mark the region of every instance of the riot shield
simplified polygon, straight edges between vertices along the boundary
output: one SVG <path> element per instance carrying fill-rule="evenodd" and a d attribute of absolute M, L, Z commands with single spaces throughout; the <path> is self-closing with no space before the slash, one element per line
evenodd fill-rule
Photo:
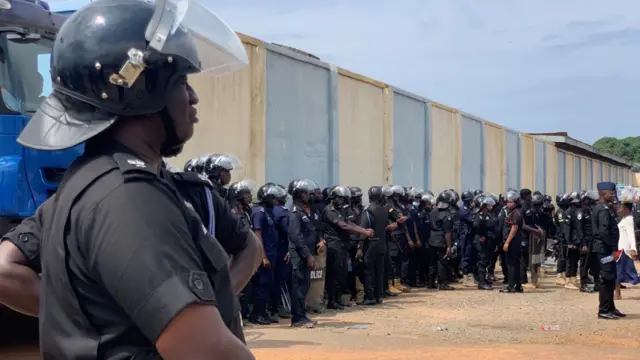
<path fill-rule="evenodd" d="M 327 255 L 325 250 L 321 254 L 314 255 L 315 264 L 314 268 L 311 272 L 311 281 L 309 291 L 306 297 L 306 307 L 311 310 L 322 310 L 324 307 L 325 283 L 326 267 L 326 259 Z"/>
<path fill-rule="evenodd" d="M 541 265 L 545 259 L 545 242 L 544 235 L 542 236 L 536 233 L 530 233 L 529 238 L 529 270 L 531 274 L 532 279 L 532 283 L 537 287 L 539 284 L 539 270 Z"/>

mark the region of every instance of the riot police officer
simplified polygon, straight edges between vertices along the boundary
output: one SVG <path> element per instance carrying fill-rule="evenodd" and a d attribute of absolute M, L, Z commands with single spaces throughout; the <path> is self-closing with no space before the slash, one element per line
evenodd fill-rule
<path fill-rule="evenodd" d="M 293 204 L 291 209 L 288 234 L 289 238 L 289 251 L 291 256 L 292 272 L 291 313 L 292 313 L 291 326 L 296 327 L 312 328 L 316 323 L 308 318 L 306 312 L 305 299 L 309 290 L 311 279 L 311 271 L 314 270 L 315 263 L 313 255 L 317 246 L 321 240 L 316 231 L 309 202 L 310 194 L 316 186 L 311 180 L 293 180 L 288 187 L 288 193 L 293 197 Z"/>
<path fill-rule="evenodd" d="M 483 290 L 493 290 L 490 282 L 487 278 L 487 268 L 494 252 L 497 232 L 497 219 L 491 210 L 496 204 L 494 200 L 490 197 L 479 197 L 477 200 L 479 210 L 475 217 L 473 222 L 474 244 L 478 258 L 477 269 L 478 289 Z"/>
<path fill-rule="evenodd" d="M 566 260 L 568 241 L 569 242 L 567 228 L 570 227 L 570 223 L 566 215 L 566 213 L 570 205 L 569 202 L 569 194 L 559 194 L 556 198 L 558 208 L 555 214 L 555 220 L 557 231 L 556 235 L 557 241 L 556 247 L 557 261 L 557 267 L 556 265 L 557 275 L 556 284 L 563 286 L 567 284 L 566 279 Z"/>
<path fill-rule="evenodd" d="M 408 215 L 407 226 L 407 233 L 411 242 L 408 251 L 408 255 L 405 260 L 406 266 L 402 267 L 407 270 L 403 271 L 401 282 L 408 287 L 423 287 L 426 283 L 418 284 L 417 280 L 418 270 L 420 264 L 423 247 L 423 244 L 419 229 L 421 225 L 420 210 L 420 203 L 422 194 L 420 189 L 413 187 L 408 189 L 405 195 L 405 208 Z"/>
<path fill-rule="evenodd" d="M 386 232 L 391 230 L 388 224 L 388 212 L 384 202 L 384 198 L 381 186 L 373 186 L 368 191 L 369 205 L 364 210 L 363 216 L 361 218 L 360 227 L 373 230 L 373 236 L 361 240 L 358 246 L 357 257 L 364 259 L 364 280 L 363 284 L 365 292 L 365 298 L 361 305 L 373 305 L 382 303 L 383 294 L 386 288 L 384 261 L 386 250 Z"/>
<path fill-rule="evenodd" d="M 284 190 L 278 186 L 265 184 L 258 191 L 257 195 L 259 204 L 252 209 L 252 219 L 251 221 L 254 231 L 262 241 L 264 250 L 262 264 L 252 279 L 253 295 L 253 308 L 249 321 L 258 325 L 266 325 L 279 322 L 278 316 L 270 313 L 268 307 L 274 290 L 275 278 L 275 273 L 280 242 L 277 226 L 274 217 L 274 209 L 277 199 L 283 196 Z"/>
<path fill-rule="evenodd" d="M 431 212 L 436 204 L 436 200 L 434 196 L 425 192 L 421 197 L 419 205 L 419 215 L 418 230 L 422 244 L 422 248 L 419 249 L 418 262 L 418 287 L 428 286 L 429 260 L 430 262 L 429 246 L 429 242 L 431 231 Z"/>
<path fill-rule="evenodd" d="M 350 235 L 355 234 L 369 238 L 373 236 L 373 231 L 370 229 L 364 229 L 346 220 L 347 214 L 346 210 L 349 206 L 351 193 L 348 187 L 344 186 L 336 186 L 331 191 L 329 195 L 331 202 L 324 210 L 322 217 L 326 225 L 325 232 L 325 239 L 327 242 L 327 275 L 326 284 L 328 296 L 328 308 L 341 310 L 345 308 L 345 304 L 342 300 L 342 295 L 346 287 L 346 283 L 348 272 L 348 248 L 350 241 Z"/>
<path fill-rule="evenodd" d="M 178 154 L 195 129 L 197 96 L 187 82 L 187 75 L 215 67 L 220 74 L 248 63 L 242 42 L 224 23 L 197 3 L 184 9 L 179 20 L 174 3 L 165 2 L 148 3 L 132 0 L 94 1 L 70 16 L 56 38 L 51 60 L 54 91 L 20 134 L 19 142 L 27 147 L 51 150 L 63 149 L 85 142 L 85 153 L 70 166 L 56 196 L 54 208 L 46 217 L 46 240 L 42 245 L 42 304 L 47 304 L 40 312 L 40 348 L 44 359 L 64 358 L 105 359 L 142 356 L 160 356 L 165 359 L 200 358 L 214 353 L 226 358 L 253 359 L 252 355 L 240 339 L 242 329 L 233 329 L 237 337 L 227 328 L 237 317 L 226 254 L 218 242 L 212 241 L 195 212 L 188 208 L 175 188 L 159 178 L 160 159 Z M 216 27 L 218 42 L 192 27 L 202 28 L 202 19 Z M 191 31 L 207 41 L 199 41 L 199 50 L 214 44 L 207 51 L 207 59 L 199 59 Z M 201 337 L 187 336 L 186 329 L 197 329 Z M 237 252 L 247 243 L 237 242 Z M 171 30 L 166 23 L 179 25 Z"/>
<path fill-rule="evenodd" d="M 458 213 L 460 221 L 459 234 L 458 242 L 460 247 L 460 255 L 461 259 L 460 266 L 462 273 L 465 277 L 465 286 L 470 286 L 474 285 L 474 279 L 476 264 L 476 254 L 474 244 L 474 235 L 472 230 L 473 226 L 473 214 L 474 208 L 472 204 L 473 194 L 470 190 L 462 192 L 461 197 L 462 205 L 460 208 Z"/>
<path fill-rule="evenodd" d="M 403 276 L 407 272 L 408 260 L 408 255 L 409 249 L 415 247 L 415 243 L 410 239 L 407 228 L 408 224 L 404 223 L 399 225 L 397 229 L 391 232 L 389 247 L 389 251 L 392 263 L 392 275 L 391 279 L 396 289 L 402 292 L 410 292 L 411 290 L 408 286 L 404 286 L 401 280 Z M 404 217 L 409 221 L 405 207 L 401 200 L 406 194 L 404 188 L 399 185 L 393 185 L 391 188 L 392 195 L 388 198 L 388 205 L 392 213 L 396 213 L 395 217 Z"/>
<path fill-rule="evenodd" d="M 507 269 L 507 278 L 508 284 L 500 291 L 506 293 L 519 293 L 523 292 L 522 284 L 522 280 L 520 272 L 521 268 L 521 249 L 523 221 L 519 205 L 519 193 L 515 191 L 508 191 L 505 197 L 506 207 L 508 212 L 503 221 L 502 228 L 503 243 L 502 248 L 505 254 Z"/>
<path fill-rule="evenodd" d="M 599 281 L 599 262 L 596 254 L 593 253 L 593 230 L 592 207 L 596 203 L 599 198 L 597 192 L 593 190 L 589 190 L 584 192 L 581 198 L 581 206 L 576 212 L 576 221 L 580 224 L 576 229 L 578 233 L 578 237 L 581 241 L 580 246 L 580 266 L 579 270 L 580 276 L 580 291 L 590 293 L 597 289 Z M 593 276 L 594 281 L 590 282 L 589 274 Z"/>
<path fill-rule="evenodd" d="M 280 196 L 276 198 L 276 203 L 273 209 L 273 218 L 275 223 L 278 236 L 278 246 L 276 258 L 274 265 L 274 283 L 271 289 L 270 308 L 271 317 L 278 317 L 284 319 L 290 318 L 291 314 L 285 308 L 283 301 L 283 294 L 287 294 L 288 287 L 286 286 L 291 275 L 291 266 L 289 256 L 289 238 L 288 234 L 289 228 L 289 210 L 285 205 L 288 199 L 287 190 L 281 185 L 275 185 L 282 189 Z"/>
<path fill-rule="evenodd" d="M 578 192 L 574 192 L 569 195 L 569 207 L 565 212 L 565 222 L 563 222 L 563 231 L 565 235 L 567 243 L 566 259 L 567 263 L 566 271 L 565 275 L 566 279 L 565 289 L 578 290 L 579 286 L 577 277 L 578 271 L 578 263 L 580 255 L 580 248 L 582 241 L 579 230 L 581 226 L 580 222 L 577 218 L 577 214 L 580 206 L 581 201 Z"/>
<path fill-rule="evenodd" d="M 358 302 L 358 295 L 357 278 L 364 287 L 364 261 L 362 257 L 356 257 L 361 239 L 359 235 L 352 234 L 350 237 L 351 240 L 349 246 L 349 256 L 351 265 L 347 281 L 348 290 L 351 295 L 351 302 Z M 362 189 L 356 186 L 349 187 L 351 195 L 348 220 L 353 223 L 359 225 L 362 219 L 364 207 L 362 204 L 362 200 L 363 194 Z"/>
<path fill-rule="evenodd" d="M 430 254 L 428 288 L 435 288 L 435 283 L 437 278 L 438 290 L 455 290 L 449 285 L 450 277 L 449 260 L 452 255 L 454 223 L 453 215 L 451 211 L 451 203 L 454 198 L 450 191 L 445 191 L 438 195 L 436 208 L 431 213 L 431 232 L 429 241 Z"/>

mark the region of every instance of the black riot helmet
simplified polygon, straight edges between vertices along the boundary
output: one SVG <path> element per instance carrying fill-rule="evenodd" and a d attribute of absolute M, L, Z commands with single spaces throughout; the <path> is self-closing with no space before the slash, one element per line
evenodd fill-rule
<path fill-rule="evenodd" d="M 348 207 L 350 202 L 351 194 L 350 189 L 346 186 L 340 186 L 340 185 L 333 188 L 330 193 L 330 197 L 332 202 L 339 207 Z"/>
<path fill-rule="evenodd" d="M 581 198 L 578 192 L 572 192 L 569 196 L 569 203 L 572 205 L 579 205 L 581 201 Z"/>
<path fill-rule="evenodd" d="M 194 158 L 189 160 L 185 163 L 183 170 L 185 171 L 183 172 L 195 172 L 195 167 L 197 160 L 197 158 Z"/>
<path fill-rule="evenodd" d="M 234 184 L 229 188 L 232 190 L 235 200 L 241 203 L 246 206 L 250 204 L 253 199 L 253 194 L 256 187 L 256 182 L 251 180 L 243 180 Z"/>
<path fill-rule="evenodd" d="M 242 164 L 238 158 L 231 154 L 212 154 L 205 157 L 202 172 L 211 179 L 222 182 L 222 185 L 226 185 L 230 180 L 231 176 L 230 172 L 233 170 L 242 168 Z"/>
<path fill-rule="evenodd" d="M 369 202 L 374 203 L 381 203 L 383 200 L 384 196 L 382 191 L 382 187 L 378 186 L 373 186 L 369 188 L 368 193 Z"/>
<path fill-rule="evenodd" d="M 395 198 L 401 198 L 405 196 L 405 190 L 402 186 L 398 185 L 393 185 L 392 187 L 391 185 L 392 196 Z"/>
<path fill-rule="evenodd" d="M 453 194 L 450 190 L 446 190 L 441 193 L 438 196 L 436 200 L 437 208 L 440 209 L 445 209 L 449 208 L 454 200 Z"/>
<path fill-rule="evenodd" d="M 483 190 L 479 189 L 477 189 L 473 191 L 473 195 L 474 197 L 484 193 Z"/>
<path fill-rule="evenodd" d="M 461 195 L 461 200 L 465 203 L 467 203 L 471 201 L 474 197 L 473 193 L 469 190 L 465 190 Z"/>
<path fill-rule="evenodd" d="M 176 116 L 187 116 L 180 113 L 187 108 L 176 108 L 176 90 L 187 91 L 194 100 L 195 92 L 185 81 L 185 76 L 203 71 L 218 75 L 234 71 L 248 64 L 248 58 L 242 43 L 233 30 L 207 8 L 193 0 L 188 2 L 129 0 L 97 0 L 81 8 L 68 18 L 56 36 L 51 57 L 52 94 L 46 98 L 20 135 L 18 141 L 24 146 L 45 150 L 59 150 L 73 147 L 103 132 L 115 122 L 137 116 L 158 115 L 166 132 L 161 153 L 175 153 L 191 135 L 177 133 Z M 195 115 L 190 112 L 189 119 L 195 122 Z"/>
<path fill-rule="evenodd" d="M 362 199 L 363 196 L 363 192 L 361 188 L 356 186 L 350 186 L 349 189 L 351 193 L 351 198 L 353 199 L 355 198 Z"/>
<path fill-rule="evenodd" d="M 548 195 L 544 195 L 543 198 L 543 202 L 547 203 L 551 203 L 552 201 L 552 197 Z"/>
<path fill-rule="evenodd" d="M 531 204 L 535 206 L 542 205 L 544 201 L 544 197 L 539 193 L 538 194 L 534 194 L 532 197 Z"/>
<path fill-rule="evenodd" d="M 460 201 L 460 196 L 455 189 L 449 189 L 449 190 L 453 195 L 453 203 L 456 204 Z"/>
<path fill-rule="evenodd" d="M 329 201 L 330 191 L 332 187 L 325 187 L 322 191 L 322 195 L 325 202 L 327 202 Z"/>
<path fill-rule="evenodd" d="M 283 196 L 286 197 L 286 191 L 280 187 L 276 185 L 266 184 L 259 188 L 257 195 L 259 201 L 267 205 L 274 205 L 276 200 L 281 199 Z"/>
<path fill-rule="evenodd" d="M 302 179 L 300 180 L 294 180 L 289 183 L 287 190 L 288 194 L 295 198 L 301 197 L 303 193 L 312 194 L 317 187 L 317 186 L 313 181 L 306 179 Z"/>
<path fill-rule="evenodd" d="M 560 193 L 556 195 L 555 199 L 557 204 L 560 205 L 562 201 L 562 198 L 564 194 Z"/>

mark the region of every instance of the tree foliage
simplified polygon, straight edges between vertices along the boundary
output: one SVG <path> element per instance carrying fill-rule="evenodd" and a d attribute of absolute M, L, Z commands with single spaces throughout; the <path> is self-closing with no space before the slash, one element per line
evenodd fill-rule
<path fill-rule="evenodd" d="M 610 137 L 603 137 L 595 142 L 593 145 L 596 149 L 619 157 L 632 162 L 640 164 L 640 137 L 628 137 L 621 139 Z"/>

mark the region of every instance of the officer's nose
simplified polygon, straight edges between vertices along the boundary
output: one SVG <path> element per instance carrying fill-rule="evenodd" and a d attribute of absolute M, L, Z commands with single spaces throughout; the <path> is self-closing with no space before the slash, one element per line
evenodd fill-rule
<path fill-rule="evenodd" d="M 196 92 L 190 84 L 186 85 L 188 86 L 187 88 L 189 99 L 189 104 L 193 106 L 198 104 L 199 102 L 199 98 L 196 93 Z"/>

